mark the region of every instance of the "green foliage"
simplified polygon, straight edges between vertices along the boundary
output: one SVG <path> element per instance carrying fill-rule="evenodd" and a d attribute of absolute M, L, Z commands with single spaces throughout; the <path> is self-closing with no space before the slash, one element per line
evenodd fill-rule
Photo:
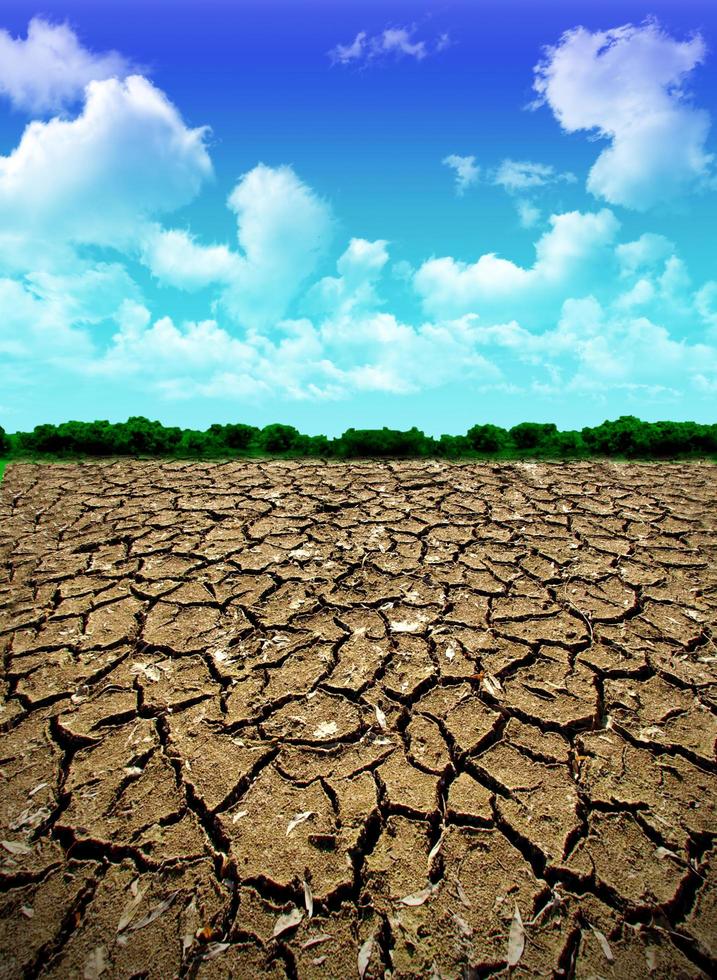
<path fill-rule="evenodd" d="M 567 457 L 576 457 L 586 455 L 586 447 L 580 432 L 572 430 L 557 431 L 548 436 L 547 440 L 543 444 L 545 453 L 550 456 Z"/>
<path fill-rule="evenodd" d="M 338 455 L 349 457 L 417 457 L 428 455 L 435 445 L 435 441 L 425 436 L 423 432 L 414 427 L 406 431 L 392 430 L 385 427 L 381 429 L 372 429 L 358 430 L 350 427 L 338 440 Z"/>
<path fill-rule="evenodd" d="M 256 438 L 260 431 L 257 427 L 239 423 L 223 425 L 215 424 L 210 426 L 208 432 L 212 437 L 217 447 L 224 447 L 234 450 L 246 451 Z"/>
<path fill-rule="evenodd" d="M 437 440 L 415 427 L 408 430 L 350 428 L 339 437 L 330 440 L 324 435 L 303 435 L 293 426 L 276 423 L 261 428 L 239 423 L 212 425 L 204 431 L 169 426 L 134 415 L 125 422 L 111 423 L 106 420 L 37 425 L 31 432 L 6 433 L 0 426 L 0 455 L 12 458 L 32 456 L 75 457 L 129 456 L 226 458 L 242 454 L 280 454 L 327 458 L 395 457 L 412 458 L 439 457 L 452 459 L 469 458 L 479 454 L 509 458 L 524 456 L 543 458 L 606 457 L 629 458 L 673 458 L 686 456 L 717 455 L 717 424 L 662 421 L 648 423 L 630 415 L 579 430 L 559 431 L 555 424 L 523 422 L 508 430 L 491 424 L 475 424 L 463 435 L 444 434 Z"/>
<path fill-rule="evenodd" d="M 293 426 L 275 423 L 266 426 L 258 432 L 256 440 L 257 448 L 269 453 L 279 453 L 294 449 L 298 444 L 301 438 L 299 431 Z"/>
<path fill-rule="evenodd" d="M 474 451 L 484 453 L 489 453 L 501 451 L 507 446 L 509 438 L 508 432 L 503 428 L 490 424 L 483 424 L 481 425 L 475 425 L 467 431 L 466 437 Z"/>
<path fill-rule="evenodd" d="M 468 454 L 472 447 L 469 439 L 465 436 L 454 436 L 447 434 L 443 434 L 437 442 L 435 449 L 437 455 L 446 458 L 459 458 Z"/>
<path fill-rule="evenodd" d="M 540 448 L 546 445 L 551 437 L 557 432 L 557 426 L 553 423 L 538 423 L 524 422 L 512 427 L 509 431 L 510 438 L 517 449 L 531 449 Z"/>

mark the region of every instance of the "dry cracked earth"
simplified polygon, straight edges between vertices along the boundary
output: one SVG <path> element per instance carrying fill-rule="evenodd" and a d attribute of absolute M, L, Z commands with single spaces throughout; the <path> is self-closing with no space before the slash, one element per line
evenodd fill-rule
<path fill-rule="evenodd" d="M 713 636 L 717 610 L 717 469 L 707 465 L 344 463 L 246 461 L 216 464 L 135 462 L 11 466 L 0 489 L 0 976 L 64 978 L 479 978 L 508 973 L 526 977 L 657 978 L 702 977 L 717 973 L 717 647 Z"/>

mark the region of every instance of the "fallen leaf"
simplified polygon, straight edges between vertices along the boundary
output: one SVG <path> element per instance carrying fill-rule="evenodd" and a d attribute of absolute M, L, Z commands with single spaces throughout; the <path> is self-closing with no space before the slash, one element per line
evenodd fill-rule
<path fill-rule="evenodd" d="M 603 933 L 595 927 L 591 925 L 590 927 L 601 947 L 603 953 L 608 962 L 614 962 L 614 956 L 608 941 Z"/>
<path fill-rule="evenodd" d="M 399 903 L 409 906 L 419 906 L 423 904 L 437 888 L 439 886 L 429 883 L 426 887 L 415 893 L 411 894 L 399 899 Z"/>
<path fill-rule="evenodd" d="M 27 854 L 32 852 L 32 848 L 25 844 L 24 843 L 4 840 L 0 842 L 7 851 L 12 854 Z"/>
<path fill-rule="evenodd" d="M 360 980 L 363 980 L 371 958 L 375 938 L 371 937 L 362 944 L 359 950 L 358 957 L 358 970 Z"/>
<path fill-rule="evenodd" d="M 377 721 L 379 725 L 382 729 L 386 729 L 387 725 L 387 719 L 385 714 L 381 708 L 377 704 L 375 707 L 375 713 Z"/>
<path fill-rule="evenodd" d="M 502 686 L 497 678 L 493 674 L 486 673 L 482 682 L 484 687 L 494 698 L 498 699 L 503 691 Z"/>
<path fill-rule="evenodd" d="M 244 810 L 240 810 L 235 813 L 232 818 L 232 824 L 236 824 L 240 819 L 248 814 L 248 811 Z"/>
<path fill-rule="evenodd" d="M 654 973 L 656 968 L 657 962 L 656 947 L 652 946 L 645 946 L 645 957 L 648 970 L 649 973 Z"/>
<path fill-rule="evenodd" d="M 444 835 L 442 831 L 438 839 L 434 845 L 431 849 L 428 855 L 428 862 L 430 863 L 437 854 L 442 846 L 443 838 Z"/>
<path fill-rule="evenodd" d="M 336 734 L 338 730 L 338 726 L 336 722 L 321 722 L 313 732 L 313 737 L 316 738 L 324 739 Z"/>
<path fill-rule="evenodd" d="M 203 958 L 206 960 L 211 960 L 225 952 L 229 947 L 231 943 L 223 942 L 213 942 L 207 946 Z"/>
<path fill-rule="evenodd" d="M 323 933 L 310 938 L 300 944 L 302 949 L 309 949 L 328 940 L 333 938 L 332 934 Z"/>
<path fill-rule="evenodd" d="M 289 821 L 286 832 L 286 837 L 299 825 L 316 814 L 312 811 L 305 811 L 307 812 L 298 813 Z"/>
<path fill-rule="evenodd" d="M 517 904 L 515 905 L 515 912 L 511 924 L 509 932 L 506 960 L 509 967 L 515 966 L 520 960 L 524 951 L 525 937 L 523 923 Z"/>
<path fill-rule="evenodd" d="M 131 884 L 130 889 L 133 896 L 125 906 L 117 927 L 117 933 L 124 931 L 137 913 L 139 905 L 148 887 L 140 888 L 136 878 Z"/>
<path fill-rule="evenodd" d="M 49 785 L 47 782 L 41 782 L 32 789 L 28 794 L 29 797 L 32 797 L 43 788 Z"/>
<path fill-rule="evenodd" d="M 313 897 L 309 882 L 304 878 L 303 885 L 304 897 L 305 905 L 309 919 L 311 919 L 313 915 Z"/>
<path fill-rule="evenodd" d="M 460 880 L 456 879 L 456 882 L 458 898 L 465 907 L 470 908 L 472 907 L 472 903 L 470 901 Z"/>
<path fill-rule="evenodd" d="M 104 946 L 98 946 L 91 952 L 86 961 L 83 975 L 85 980 L 97 980 L 106 969 L 108 965 L 106 959 L 106 950 Z"/>
<path fill-rule="evenodd" d="M 132 923 L 130 927 L 131 931 L 136 931 L 149 925 L 165 912 L 171 905 L 176 897 L 176 891 L 169 898 L 165 899 L 156 906 L 148 913 L 136 922 Z"/>
<path fill-rule="evenodd" d="M 297 926 L 303 920 L 303 912 L 295 907 L 289 912 L 280 916 L 277 920 L 274 927 L 272 936 L 275 938 L 281 935 L 285 932 Z"/>

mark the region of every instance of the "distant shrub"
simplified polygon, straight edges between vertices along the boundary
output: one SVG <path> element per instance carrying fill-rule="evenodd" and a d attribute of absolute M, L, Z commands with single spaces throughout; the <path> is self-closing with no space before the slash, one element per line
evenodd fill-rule
<path fill-rule="evenodd" d="M 259 431 L 256 440 L 257 447 L 261 450 L 272 453 L 284 452 L 295 448 L 301 437 L 298 430 L 292 426 L 275 423 L 266 426 Z"/>
<path fill-rule="evenodd" d="M 649 435 L 649 424 L 645 423 L 633 416 L 622 416 L 614 421 L 607 420 L 597 427 L 582 429 L 582 435 L 585 443 L 592 453 L 599 455 L 616 456 L 632 456 L 649 455 L 650 442 Z"/>
<path fill-rule="evenodd" d="M 508 432 L 503 428 L 490 424 L 483 424 L 481 425 L 475 425 L 467 431 L 466 437 L 471 448 L 477 452 L 494 452 L 499 451 L 505 448 L 508 442 Z"/>
<path fill-rule="evenodd" d="M 557 426 L 553 423 L 538 423 L 524 422 L 512 427 L 509 431 L 510 439 L 518 449 L 528 449 L 541 448 L 547 444 L 552 436 L 557 432 Z"/>
<path fill-rule="evenodd" d="M 447 434 L 442 434 L 436 444 L 436 451 L 437 455 L 447 458 L 459 458 L 467 454 L 472 448 L 470 441 L 466 436 L 455 436 Z"/>
<path fill-rule="evenodd" d="M 416 457 L 427 455 L 435 446 L 435 441 L 426 436 L 422 431 L 415 427 L 407 431 L 393 430 L 386 427 L 380 429 L 369 429 L 359 430 L 352 428 L 345 431 L 339 440 L 339 453 L 347 457 Z"/>
<path fill-rule="evenodd" d="M 584 455 L 586 451 L 586 447 L 580 432 L 571 430 L 554 432 L 543 444 L 544 451 L 548 455 L 554 455 L 562 457 L 570 457 Z"/>
<path fill-rule="evenodd" d="M 260 428 L 242 423 L 214 424 L 204 431 L 171 427 L 138 415 L 116 424 L 100 419 L 92 422 L 68 421 L 58 425 L 42 423 L 29 432 L 6 433 L 0 426 L 0 455 L 108 456 L 113 455 L 137 455 L 159 457 L 176 455 L 218 457 L 249 451 L 329 458 L 389 457 L 418 458 L 430 457 L 459 458 L 479 453 L 488 455 L 526 451 L 541 458 L 564 458 L 587 456 L 665 458 L 704 454 L 717 455 L 717 424 L 663 421 L 649 423 L 628 415 L 580 430 L 558 430 L 556 424 L 523 422 L 508 430 L 491 424 L 475 424 L 463 435 L 444 434 L 437 440 L 413 426 L 410 430 L 349 428 L 338 438 L 302 434 L 293 426 L 276 423 Z"/>
<path fill-rule="evenodd" d="M 211 425 L 208 431 L 218 446 L 223 446 L 233 450 L 243 451 L 248 449 L 250 445 L 258 436 L 260 429 L 254 426 L 239 423 L 225 425 L 215 424 Z"/>
<path fill-rule="evenodd" d="M 176 448 L 178 453 L 196 456 L 202 456 L 209 453 L 216 448 L 216 443 L 206 432 L 195 430 L 183 430 L 181 438 Z"/>

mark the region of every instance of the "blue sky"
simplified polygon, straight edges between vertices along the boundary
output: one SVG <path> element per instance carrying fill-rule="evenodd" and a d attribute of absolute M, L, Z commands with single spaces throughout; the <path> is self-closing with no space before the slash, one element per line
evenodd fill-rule
<path fill-rule="evenodd" d="M 554 421 L 566 429 L 621 415 L 714 421 L 717 398 L 717 143 L 712 116 L 717 90 L 717 10 L 712 2 L 519 2 L 515 0 L 336 2 L 173 0 L 21 3 L 5 0 L 0 15 L 0 424 L 10 431 L 70 418 L 120 420 L 133 413 L 201 429 L 213 421 L 291 422 L 305 431 L 335 434 L 350 426 L 420 426 L 432 434 L 463 431 L 476 422 Z"/>

